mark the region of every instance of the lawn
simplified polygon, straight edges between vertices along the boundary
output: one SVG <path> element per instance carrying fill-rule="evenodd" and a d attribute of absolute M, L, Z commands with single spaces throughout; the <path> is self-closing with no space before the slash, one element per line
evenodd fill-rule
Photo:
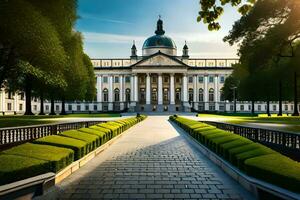
<path fill-rule="evenodd" d="M 72 114 L 60 116 L 61 115 L 51 116 L 47 115 L 43 116 L 36 115 L 32 116 L 26 116 L 18 115 L 16 116 L 14 115 L 0 116 L 0 128 L 11 127 L 23 126 L 34 125 L 45 124 L 54 123 L 65 120 L 67 118 L 94 118 L 115 117 L 120 117 L 120 114 L 116 113 L 111 114 L 107 113 L 102 113 L 100 114 Z"/>
<path fill-rule="evenodd" d="M 262 128 L 266 128 L 293 132 L 300 133 L 300 117 L 285 116 L 279 117 L 277 116 L 267 117 L 263 115 L 258 116 L 254 117 L 244 116 L 227 116 L 223 115 L 207 114 L 200 114 L 199 116 L 200 120 L 207 121 L 216 121 L 234 124 L 247 125 L 254 126 Z"/>

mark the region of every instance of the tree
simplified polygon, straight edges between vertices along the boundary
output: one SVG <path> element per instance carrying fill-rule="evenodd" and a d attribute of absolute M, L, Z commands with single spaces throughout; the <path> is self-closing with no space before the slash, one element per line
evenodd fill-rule
<path fill-rule="evenodd" d="M 87 76 L 87 85 L 85 97 L 85 100 L 93 101 L 95 99 L 96 91 L 96 86 L 95 88 L 96 82 L 95 77 L 93 64 L 92 63 L 88 55 L 86 54 L 84 54 L 83 57 L 83 61 L 85 68 L 86 66 Z"/>
<path fill-rule="evenodd" d="M 31 94 L 33 83 L 37 77 L 36 75 L 46 74 L 49 72 L 58 72 L 63 67 L 66 60 L 66 56 L 57 32 L 49 20 L 41 14 L 41 12 L 25 0 L 11 0 L 3 2 L 5 9 L 1 9 L 0 16 L 0 47 L 8 56 L 2 56 L 1 63 L 1 77 L 0 82 L 1 84 L 6 80 L 17 77 L 21 79 L 26 93 L 26 114 L 32 114 L 31 109 Z M 15 72 L 13 76 L 10 72 Z"/>

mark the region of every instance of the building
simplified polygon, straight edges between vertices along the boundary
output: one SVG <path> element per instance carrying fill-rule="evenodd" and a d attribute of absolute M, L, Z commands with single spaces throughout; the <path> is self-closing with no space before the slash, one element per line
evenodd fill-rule
<path fill-rule="evenodd" d="M 150 112 L 177 111 L 225 111 L 230 112 L 234 111 L 234 107 L 233 102 L 224 101 L 221 90 L 226 79 L 232 72 L 232 65 L 238 62 L 238 59 L 231 59 L 227 58 L 221 59 L 198 59 L 189 57 L 189 49 L 186 43 L 179 53 L 175 43 L 170 37 L 166 36 L 163 27 L 163 22 L 160 18 L 157 22 L 156 30 L 154 35 L 145 40 L 142 49 L 142 56 L 138 56 L 135 44 L 132 45 L 130 58 L 118 59 L 92 59 L 95 71 L 97 81 L 96 85 L 97 91 L 97 97 L 95 102 L 67 102 L 65 106 L 66 112 L 93 112 L 122 111 L 137 112 L 146 111 Z M 6 114 L 23 113 L 25 110 L 24 92 L 15 93 L 9 92 L 2 88 L 0 91 L 0 113 Z M 237 102 L 236 110 L 239 112 L 251 112 L 251 102 Z M 255 102 L 255 111 L 261 113 L 266 111 L 267 107 L 265 102 Z M 293 112 L 293 104 L 289 102 L 283 102 L 283 112 L 288 113 Z M 34 113 L 38 113 L 40 109 L 39 99 L 33 98 L 32 109 Z M 270 102 L 270 112 L 277 112 L 279 108 L 278 102 Z M 50 113 L 50 102 L 45 101 L 44 106 L 45 113 Z M 55 110 L 58 114 L 61 109 L 61 102 L 55 102 Z"/>

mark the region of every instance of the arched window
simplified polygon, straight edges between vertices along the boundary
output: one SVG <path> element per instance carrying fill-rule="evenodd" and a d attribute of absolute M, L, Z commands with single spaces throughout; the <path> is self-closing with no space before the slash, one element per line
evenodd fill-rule
<path fill-rule="evenodd" d="M 168 88 L 164 88 L 163 91 L 163 101 L 169 101 L 169 89 Z"/>
<path fill-rule="evenodd" d="M 189 102 L 191 102 L 193 101 L 193 89 L 191 88 L 189 88 L 188 92 L 189 96 L 188 94 L 189 100 L 188 98 Z"/>
<path fill-rule="evenodd" d="M 211 88 L 209 90 L 209 101 L 212 102 L 214 101 L 214 90 L 215 89 Z"/>
<path fill-rule="evenodd" d="M 204 100 L 204 92 L 202 88 L 200 88 L 199 91 L 199 102 L 203 102 Z"/>
<path fill-rule="evenodd" d="M 129 88 L 127 88 L 126 91 L 126 101 L 130 102 L 131 100 L 131 99 L 130 96 L 131 98 L 130 92 L 131 92 Z"/>
<path fill-rule="evenodd" d="M 108 102 L 108 89 L 106 88 L 104 89 L 103 90 L 103 102 Z"/>
<path fill-rule="evenodd" d="M 120 92 L 118 88 L 117 87 L 114 91 L 114 100 L 115 102 L 119 102 L 120 100 Z"/>
<path fill-rule="evenodd" d="M 151 98 L 152 96 L 152 101 L 157 101 L 157 88 L 152 88 L 152 93 Z"/>

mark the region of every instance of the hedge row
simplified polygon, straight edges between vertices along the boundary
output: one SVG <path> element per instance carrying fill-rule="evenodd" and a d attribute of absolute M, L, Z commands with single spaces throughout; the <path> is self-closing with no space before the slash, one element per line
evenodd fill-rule
<path fill-rule="evenodd" d="M 207 125 L 207 124 L 174 115 L 169 118 L 176 123 L 191 135 L 195 139 L 232 164 L 250 176 L 257 178 L 289 190 L 295 192 L 300 193 L 300 163 L 297 162 L 265 146 L 230 132 L 219 129 L 213 126 Z"/>
<path fill-rule="evenodd" d="M 105 143 L 117 135 L 146 118 L 145 116 L 134 117 L 120 120 L 108 122 L 95 125 L 88 128 L 83 128 L 76 130 L 65 131 L 56 135 L 49 136 L 38 139 L 30 143 L 23 144 L 2 152 L 0 154 L 0 185 L 9 183 L 45 173 L 50 172 L 58 173 L 58 172 L 73 162 L 81 158 Z"/>

